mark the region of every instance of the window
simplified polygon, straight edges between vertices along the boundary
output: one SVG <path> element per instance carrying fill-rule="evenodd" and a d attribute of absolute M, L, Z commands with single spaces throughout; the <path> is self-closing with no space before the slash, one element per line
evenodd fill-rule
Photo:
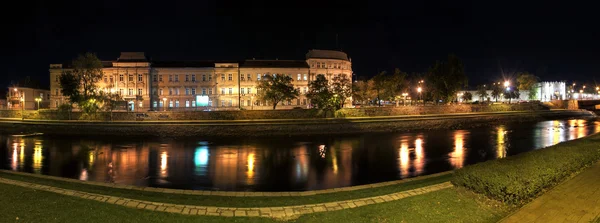
<path fill-rule="evenodd" d="M 174 76 L 174 80 L 175 82 L 179 82 L 179 75 L 177 74 L 175 75 Z"/>
<path fill-rule="evenodd" d="M 221 81 L 225 81 L 225 74 L 221 74 Z"/>
<path fill-rule="evenodd" d="M 174 81 L 173 80 L 172 74 L 169 74 L 169 77 L 168 81 L 170 82 Z"/>
<path fill-rule="evenodd" d="M 163 89 L 161 89 L 163 88 L 159 89 L 159 95 L 163 95 Z"/>
<path fill-rule="evenodd" d="M 301 79 L 301 74 L 297 74 L 297 80 L 300 81 Z"/>
<path fill-rule="evenodd" d="M 247 80 L 250 81 L 251 81 L 251 74 L 247 74 Z"/>
<path fill-rule="evenodd" d="M 59 95 L 59 90 L 57 89 L 55 89 L 55 95 L 59 96 L 57 95 Z"/>
<path fill-rule="evenodd" d="M 202 88 L 202 95 L 206 95 L 206 88 Z"/>
<path fill-rule="evenodd" d="M 185 77 L 185 82 L 189 82 L 189 74 L 186 74 Z"/>
<path fill-rule="evenodd" d="M 202 81 L 206 81 L 206 74 L 202 74 Z"/>
<path fill-rule="evenodd" d="M 122 81 L 120 82 L 124 81 L 124 75 L 123 74 L 119 74 L 119 81 Z"/>
<path fill-rule="evenodd" d="M 138 74 L 138 82 L 142 82 L 143 80 L 143 75 L 142 74 Z"/>
<path fill-rule="evenodd" d="M 208 76 L 208 81 L 212 81 L 212 76 L 210 73 Z"/>
<path fill-rule="evenodd" d="M 153 75 L 153 82 L 157 82 L 157 75 Z"/>
<path fill-rule="evenodd" d="M 221 90 L 221 94 L 224 95 L 225 93 L 225 88 L 222 88 Z"/>
<path fill-rule="evenodd" d="M 179 95 L 179 88 L 175 88 L 175 95 Z"/>
<path fill-rule="evenodd" d="M 247 89 L 248 94 L 251 94 L 251 88 L 249 86 Z"/>
<path fill-rule="evenodd" d="M 153 105 L 152 105 L 155 109 L 157 106 L 157 101 L 153 101 Z"/>
<path fill-rule="evenodd" d="M 104 82 L 108 82 L 108 77 L 107 76 L 103 76 Z"/>
<path fill-rule="evenodd" d="M 302 104 L 302 105 L 306 105 L 307 103 L 307 99 L 303 99 Z"/>
<path fill-rule="evenodd" d="M 175 103 L 175 107 L 179 107 L 179 100 L 177 99 Z"/>
<path fill-rule="evenodd" d="M 210 88 L 208 90 L 208 95 L 212 95 L 212 90 L 214 89 Z"/>
<path fill-rule="evenodd" d="M 133 89 L 128 89 L 128 95 L 133 95 Z"/>
<path fill-rule="evenodd" d="M 172 108 L 173 106 L 173 101 L 171 101 L 173 100 L 169 101 L 169 107 Z"/>
<path fill-rule="evenodd" d="M 190 89 L 189 88 L 185 88 L 185 95 L 189 95 L 190 91 L 189 92 Z"/>
<path fill-rule="evenodd" d="M 296 105 L 300 105 L 300 99 L 298 99 L 297 98 Z"/>
<path fill-rule="evenodd" d="M 221 100 L 221 106 L 224 107 L 225 107 L 225 100 Z"/>
<path fill-rule="evenodd" d="M 228 80 L 231 81 L 232 81 L 232 74 L 228 74 Z"/>
<path fill-rule="evenodd" d="M 160 107 L 164 107 L 163 101 L 162 100 L 160 101 L 159 102 Z"/>
<path fill-rule="evenodd" d="M 159 81 L 162 82 L 163 80 L 163 75 L 159 75 Z"/>
<path fill-rule="evenodd" d="M 260 81 L 261 79 L 261 74 L 257 74 L 257 81 Z"/>
<path fill-rule="evenodd" d="M 138 104 L 138 107 L 141 108 L 143 107 L 143 102 L 140 101 Z"/>
<path fill-rule="evenodd" d="M 191 79 L 192 82 L 195 82 L 196 80 L 196 74 L 192 74 Z"/>
<path fill-rule="evenodd" d="M 231 95 L 233 92 L 232 88 L 229 88 L 229 94 Z"/>
<path fill-rule="evenodd" d="M 55 82 L 59 82 L 59 76 L 61 76 L 57 74 L 56 76 L 55 74 Z"/>
<path fill-rule="evenodd" d="M 157 91 L 156 89 L 152 89 L 152 95 L 156 95 Z"/>
<path fill-rule="evenodd" d="M 169 88 L 169 95 L 172 95 L 173 93 L 173 89 L 171 88 Z"/>
<path fill-rule="evenodd" d="M 113 83 L 114 81 L 113 76 L 110 76 L 110 83 Z"/>
<path fill-rule="evenodd" d="M 304 87 L 303 92 L 303 94 L 306 94 L 307 92 L 307 87 Z"/>
<path fill-rule="evenodd" d="M 251 100 L 247 100 L 247 106 L 251 106 Z"/>
<path fill-rule="evenodd" d="M 141 88 L 139 88 L 138 91 L 138 95 L 142 95 L 143 92 Z"/>
<path fill-rule="evenodd" d="M 186 100 L 185 103 L 185 107 L 189 107 L 190 103 L 189 105 L 189 100 Z"/>
<path fill-rule="evenodd" d="M 243 88 L 241 88 L 240 91 L 241 94 L 245 94 L 245 89 Z"/>
<path fill-rule="evenodd" d="M 229 102 L 229 106 L 233 106 L 233 100 L 230 99 Z"/>
<path fill-rule="evenodd" d="M 134 78 L 132 74 L 129 74 L 128 77 L 128 81 L 133 82 L 134 81 L 133 77 Z"/>
<path fill-rule="evenodd" d="M 245 74 L 240 74 L 240 81 L 244 81 L 245 76 L 243 75 Z"/>
<path fill-rule="evenodd" d="M 307 79 L 307 74 L 303 74 L 303 80 L 306 81 Z"/>
<path fill-rule="evenodd" d="M 119 89 L 119 93 L 120 95 L 124 95 L 124 89 Z"/>
<path fill-rule="evenodd" d="M 196 88 L 192 88 L 191 90 L 191 94 L 194 95 L 196 94 Z"/>
<path fill-rule="evenodd" d="M 315 63 L 312 63 L 311 66 L 313 69 L 315 67 Z"/>
<path fill-rule="evenodd" d="M 192 99 L 191 107 L 195 107 L 196 106 L 196 102 L 193 100 Z"/>

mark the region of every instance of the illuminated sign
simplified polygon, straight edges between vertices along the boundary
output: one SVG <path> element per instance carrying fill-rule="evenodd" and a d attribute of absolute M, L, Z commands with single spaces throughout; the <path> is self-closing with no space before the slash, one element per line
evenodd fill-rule
<path fill-rule="evenodd" d="M 209 97 L 205 95 L 197 95 L 196 98 L 196 106 L 208 106 L 209 104 Z"/>

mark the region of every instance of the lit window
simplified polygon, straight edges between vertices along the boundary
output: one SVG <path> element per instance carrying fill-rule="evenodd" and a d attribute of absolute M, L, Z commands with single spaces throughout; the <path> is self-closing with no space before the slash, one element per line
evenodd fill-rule
<path fill-rule="evenodd" d="M 243 88 L 239 89 L 242 90 L 240 92 L 241 94 L 245 94 L 245 89 Z"/>
<path fill-rule="evenodd" d="M 257 81 L 260 81 L 261 79 L 261 74 L 257 74 Z"/>
<path fill-rule="evenodd" d="M 138 82 L 142 82 L 143 80 L 143 75 L 142 74 L 138 74 Z"/>
<path fill-rule="evenodd" d="M 120 82 L 124 81 L 124 75 L 123 74 L 119 74 L 119 81 L 122 81 Z"/>
<path fill-rule="evenodd" d="M 175 95 L 179 95 L 179 88 L 176 88 L 175 91 Z"/>
<path fill-rule="evenodd" d="M 159 89 L 159 95 L 163 95 L 163 89 Z"/>
<path fill-rule="evenodd" d="M 224 95 L 225 93 L 225 88 L 222 88 L 221 90 L 221 94 Z"/>
<path fill-rule="evenodd" d="M 119 93 L 120 95 L 124 95 L 124 89 L 119 89 Z"/>
<path fill-rule="evenodd" d="M 232 74 L 228 74 L 228 80 L 231 81 L 232 81 Z"/>
<path fill-rule="evenodd" d="M 169 101 L 169 107 L 172 108 L 173 106 L 173 101 Z"/>
<path fill-rule="evenodd" d="M 163 101 L 162 100 L 160 101 L 159 102 L 160 107 L 164 107 Z"/>
<path fill-rule="evenodd" d="M 153 105 L 152 105 L 155 109 L 157 106 L 157 101 L 153 101 Z"/>
<path fill-rule="evenodd" d="M 174 106 L 179 107 L 179 100 L 177 98 L 176 103 L 176 105 Z"/>
<path fill-rule="evenodd" d="M 189 105 L 189 100 L 186 100 L 185 103 L 185 107 L 189 107 L 190 103 Z"/>
<path fill-rule="evenodd" d="M 225 74 L 221 74 L 221 81 L 225 81 Z"/>
<path fill-rule="evenodd" d="M 301 74 L 297 74 L 297 80 L 300 81 L 301 79 Z"/>
<path fill-rule="evenodd" d="M 303 80 L 306 81 L 307 79 L 307 74 L 303 74 Z"/>
<path fill-rule="evenodd" d="M 196 106 L 196 102 L 193 100 L 192 99 L 191 107 L 195 107 Z"/>
<path fill-rule="evenodd" d="M 141 88 L 139 89 L 138 90 L 138 95 L 142 95 L 143 92 Z"/>
<path fill-rule="evenodd" d="M 129 95 L 133 95 L 133 89 L 129 89 L 128 94 Z"/>
<path fill-rule="evenodd" d="M 128 81 L 133 82 L 134 80 L 133 81 L 133 76 L 134 75 L 130 74 L 128 76 Z"/>
<path fill-rule="evenodd" d="M 229 88 L 229 94 L 231 95 L 233 92 L 232 88 Z"/>
<path fill-rule="evenodd" d="M 248 88 L 247 89 L 248 94 L 251 94 L 251 88 L 250 87 Z"/>
<path fill-rule="evenodd" d="M 143 107 L 143 102 L 140 101 L 138 104 L 138 107 L 141 108 Z"/>

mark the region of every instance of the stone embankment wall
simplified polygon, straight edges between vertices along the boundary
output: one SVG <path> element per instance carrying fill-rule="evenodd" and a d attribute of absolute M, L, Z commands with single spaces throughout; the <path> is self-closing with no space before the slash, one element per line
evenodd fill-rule
<path fill-rule="evenodd" d="M 531 111 L 548 110 L 548 108 L 538 103 L 526 103 L 524 104 L 505 104 L 483 105 L 469 105 L 465 104 L 457 105 L 417 106 L 383 107 L 357 108 L 345 108 L 334 112 L 327 112 L 310 109 L 274 110 L 254 110 L 232 111 L 190 111 L 168 112 L 112 112 L 112 120 L 116 121 L 153 120 L 244 120 L 267 119 L 301 119 L 342 117 L 362 117 L 385 116 L 413 115 L 442 114 L 481 112 L 524 111 Z M 69 117 L 68 113 L 51 110 L 32 111 L 28 110 L 23 111 L 19 110 L 0 110 L 0 118 L 22 118 L 22 111 L 24 119 L 57 120 L 97 120 L 106 121 L 111 120 L 111 114 L 107 112 L 99 112 L 93 117 L 84 117 L 81 112 L 72 112 Z"/>

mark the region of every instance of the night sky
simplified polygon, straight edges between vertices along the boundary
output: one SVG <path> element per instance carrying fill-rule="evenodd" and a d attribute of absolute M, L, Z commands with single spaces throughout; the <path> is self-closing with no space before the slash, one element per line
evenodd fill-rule
<path fill-rule="evenodd" d="M 463 60 L 471 86 L 498 80 L 502 75 L 522 71 L 533 72 L 544 80 L 588 80 L 593 83 L 595 77 L 600 77 L 600 16 L 595 6 L 573 1 L 561 4 L 554 4 L 547 1 L 499 1 L 492 4 L 487 1 L 457 2 L 412 1 L 408 3 L 391 2 L 387 3 L 342 1 L 333 3 L 305 1 L 298 3 L 283 1 L 263 3 L 256 1 L 233 2 L 221 1 L 196 1 L 189 3 L 174 1 L 98 1 L 73 2 L 49 1 L 22 1 L 15 6 L 4 6 L 2 48 L 0 88 L 27 76 L 39 79 L 45 87 L 49 83 L 48 64 L 68 61 L 83 52 L 95 52 L 103 60 L 116 59 L 121 51 L 143 51 L 152 59 L 176 60 L 265 59 L 303 59 L 308 49 L 342 49 L 352 58 L 354 72 L 360 76 L 372 76 L 382 70 L 392 71 L 396 67 L 407 72 L 423 72 L 432 64 L 453 52 Z"/>

